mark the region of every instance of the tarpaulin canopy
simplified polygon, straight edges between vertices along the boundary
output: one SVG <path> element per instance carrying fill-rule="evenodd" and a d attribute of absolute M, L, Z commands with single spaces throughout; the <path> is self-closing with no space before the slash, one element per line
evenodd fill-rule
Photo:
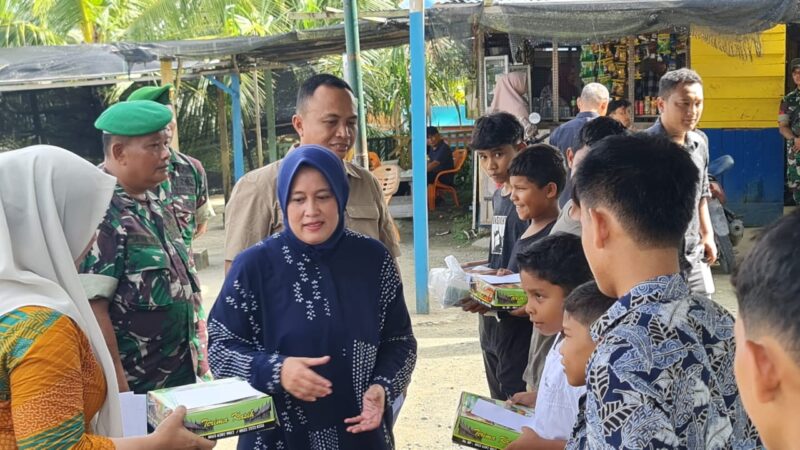
<path fill-rule="evenodd" d="M 152 74 L 160 70 L 159 59 L 180 59 L 185 72 L 182 76 L 211 71 L 230 71 L 234 69 L 234 58 L 239 69 L 264 65 L 282 65 L 305 64 L 326 55 L 345 52 L 345 38 L 344 27 L 340 25 L 287 33 L 265 37 L 241 37 L 205 40 L 168 41 L 149 43 L 128 43 L 8 48 L 0 49 L 0 91 L 54 87 L 56 83 L 71 85 L 113 83 Z M 408 42 L 408 27 L 403 21 L 389 21 L 381 23 L 363 21 L 360 25 L 361 49 L 385 48 L 404 44 Z"/>
<path fill-rule="evenodd" d="M 493 0 L 490 6 L 469 0 L 439 1 L 428 12 L 430 26 L 436 34 L 464 38 L 473 35 L 473 24 L 493 30 L 540 40 L 556 39 L 562 42 L 581 42 L 600 41 L 677 27 L 690 27 L 705 30 L 709 33 L 723 35 L 737 35 L 761 32 L 778 24 L 797 21 L 800 14 L 797 0 L 600 0 Z"/>
<path fill-rule="evenodd" d="M 744 35 L 760 32 L 777 24 L 799 21 L 798 0 L 529 0 L 493 0 L 488 7 L 480 0 L 439 0 L 427 11 L 426 38 L 452 37 L 457 40 L 472 38 L 476 25 L 487 29 L 511 34 L 511 44 L 526 41 L 592 42 L 679 27 L 688 27 L 705 37 Z M 234 69 L 232 55 L 242 68 L 268 64 L 289 65 L 306 63 L 326 55 L 345 52 L 345 28 L 340 25 L 263 37 L 242 37 L 206 40 L 80 45 L 50 47 L 46 46 L 0 49 L 0 91 L 71 85 L 113 83 L 146 76 L 160 70 L 159 58 L 181 59 L 186 76 L 205 71 Z M 408 25 L 403 19 L 383 22 L 361 21 L 360 26 L 361 49 L 367 49 L 397 46 L 408 42 Z M 752 46 L 753 41 L 744 38 L 742 46 Z"/>

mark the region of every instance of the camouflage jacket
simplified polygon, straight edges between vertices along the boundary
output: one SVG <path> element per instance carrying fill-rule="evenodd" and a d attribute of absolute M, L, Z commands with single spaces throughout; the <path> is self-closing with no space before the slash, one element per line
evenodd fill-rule
<path fill-rule="evenodd" d="M 116 335 L 121 360 L 131 389 L 137 393 L 165 387 L 184 385 L 195 381 L 196 349 L 192 347 L 196 341 L 195 311 L 199 288 L 188 266 L 188 251 L 183 242 L 173 215 L 168 213 L 153 192 L 146 192 L 146 200 L 138 201 L 127 194 L 118 184 L 108 211 L 98 230 L 97 240 L 80 266 L 81 280 L 89 299 L 100 297 L 110 300 L 109 313 Z"/>
<path fill-rule="evenodd" d="M 781 102 L 778 115 L 778 121 L 780 125 L 788 125 L 795 136 L 800 136 L 800 89 L 796 89 L 784 96 Z"/>
<path fill-rule="evenodd" d="M 171 149 L 169 176 L 160 186 L 160 194 L 164 203 L 173 211 L 185 245 L 191 252 L 192 242 L 198 225 L 206 222 L 214 213 L 208 201 L 207 177 L 202 165 L 197 159 Z"/>

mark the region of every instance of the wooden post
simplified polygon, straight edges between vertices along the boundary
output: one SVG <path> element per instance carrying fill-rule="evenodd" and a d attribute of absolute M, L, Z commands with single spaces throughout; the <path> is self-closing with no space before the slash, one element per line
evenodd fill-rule
<path fill-rule="evenodd" d="M 228 136 L 227 114 L 226 107 L 226 93 L 220 89 L 217 92 L 217 118 L 219 131 L 221 155 L 221 167 L 223 182 L 224 198 L 226 203 L 229 198 L 231 190 L 231 169 L 230 146 Z"/>
<path fill-rule="evenodd" d="M 253 76 L 255 116 L 256 147 L 257 153 L 257 167 L 264 167 L 263 147 L 261 124 L 261 113 L 259 81 L 258 70 L 253 68 L 252 74 Z"/>
<path fill-rule="evenodd" d="M 276 126 L 275 102 L 273 82 L 273 72 L 271 68 L 265 70 L 266 116 L 268 139 L 269 162 L 271 163 L 278 160 Z"/>
<path fill-rule="evenodd" d="M 172 59 L 165 58 L 160 60 L 161 66 L 161 84 L 162 86 L 169 83 L 174 83 L 175 75 L 172 66 Z M 179 141 L 177 123 L 177 109 L 175 106 L 175 97 L 171 98 L 173 113 L 175 115 L 176 125 L 175 132 L 172 137 L 171 147 L 176 151 L 179 151 Z"/>
<path fill-rule="evenodd" d="M 560 61 L 558 47 L 558 42 L 553 38 L 552 45 L 552 89 L 551 87 L 552 94 L 553 122 L 557 125 L 560 119 L 559 108 L 560 104 L 559 87 L 559 77 Z"/>
<path fill-rule="evenodd" d="M 627 45 L 627 53 L 628 51 L 627 60 L 628 64 L 627 68 L 628 84 L 628 89 L 627 96 L 630 106 L 632 121 L 635 122 L 636 118 L 636 110 L 635 106 L 636 102 L 635 95 L 635 86 L 636 62 L 635 64 L 636 48 L 634 42 L 636 38 L 632 36 L 628 38 Z"/>

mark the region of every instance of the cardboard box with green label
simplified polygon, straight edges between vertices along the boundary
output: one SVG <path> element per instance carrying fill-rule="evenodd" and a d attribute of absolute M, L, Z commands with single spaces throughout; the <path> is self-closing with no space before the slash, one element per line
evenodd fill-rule
<path fill-rule="evenodd" d="M 184 422 L 186 428 L 198 435 L 211 439 L 218 439 L 256 431 L 274 428 L 278 423 L 272 397 L 253 388 L 244 380 L 237 378 L 227 378 L 214 381 L 152 391 L 147 394 L 147 411 L 148 421 L 151 426 L 156 427 L 173 411 L 179 406 L 186 406 L 187 412 Z"/>
<path fill-rule="evenodd" d="M 523 426 L 532 426 L 534 409 L 516 405 L 508 406 L 505 402 L 463 392 L 461 396 L 453 431 L 452 440 L 456 443 L 479 449 L 493 449 L 502 450 L 519 436 Z"/>
<path fill-rule="evenodd" d="M 511 279 L 511 277 L 499 277 L 473 276 L 470 283 L 470 294 L 473 299 L 488 307 L 493 310 L 513 310 L 525 306 L 527 302 L 527 297 L 519 282 L 497 282 L 506 279 Z M 518 274 L 515 279 L 518 280 Z"/>

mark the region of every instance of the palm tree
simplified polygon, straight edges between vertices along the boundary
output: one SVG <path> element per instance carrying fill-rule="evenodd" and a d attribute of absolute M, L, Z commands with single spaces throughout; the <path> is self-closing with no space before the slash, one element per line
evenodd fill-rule
<path fill-rule="evenodd" d="M 47 45 L 125 41 L 150 41 L 245 36 L 263 36 L 339 23 L 341 19 L 307 20 L 294 20 L 290 13 L 303 12 L 322 12 L 328 7 L 342 8 L 341 0 L 0 0 L 0 30 L 4 35 L 3 46 Z M 365 95 L 369 113 L 389 124 L 388 129 L 395 133 L 406 133 L 410 107 L 407 46 L 362 52 Z M 189 144 L 188 149 L 195 149 L 208 143 L 217 141 L 216 104 L 207 80 L 195 79 L 181 82 L 178 109 L 182 142 Z M 452 104 L 462 86 L 463 69 L 469 66 L 461 61 L 443 72 L 440 67 L 461 53 L 451 44 L 441 45 L 429 44 L 432 59 L 429 64 L 428 79 L 430 98 Z M 242 73 L 242 100 L 245 129 L 253 129 L 259 121 L 254 112 L 253 86 L 257 84 L 262 98 L 267 87 L 262 76 Z M 399 2 L 395 0 L 358 0 L 359 11 L 395 9 Z M 318 69 L 342 75 L 341 57 L 336 55 L 315 63 Z M 106 95 L 107 102 L 113 102 L 124 96 L 130 85 L 109 89 Z"/>
<path fill-rule="evenodd" d="M 0 31 L 3 39 L 0 44 L 4 47 L 18 47 L 30 45 L 58 45 L 67 43 L 67 37 L 50 28 L 47 23 L 33 13 L 33 3 L 29 0 L 0 0 Z"/>

